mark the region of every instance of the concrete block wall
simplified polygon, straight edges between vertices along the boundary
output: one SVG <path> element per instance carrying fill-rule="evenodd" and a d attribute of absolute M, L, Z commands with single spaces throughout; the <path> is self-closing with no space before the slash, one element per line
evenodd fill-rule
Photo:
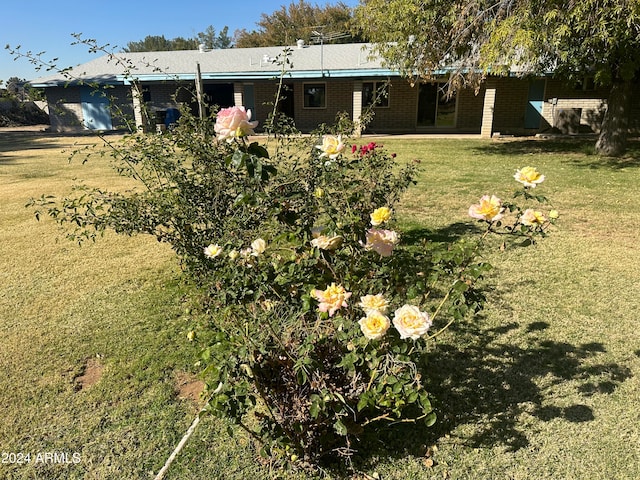
<path fill-rule="evenodd" d="M 47 101 L 49 106 L 50 124 L 51 131 L 62 132 L 71 132 L 84 130 L 82 123 L 83 116 L 80 98 L 80 90 L 77 88 L 52 87 L 45 89 Z"/>
<path fill-rule="evenodd" d="M 545 93 L 545 101 L 542 114 L 544 119 L 552 126 L 556 126 L 558 122 L 558 113 L 563 110 L 576 109 L 581 109 L 580 125 L 594 132 L 598 132 L 600 128 L 603 113 L 606 108 L 606 101 L 608 94 L 608 88 L 601 88 L 590 90 L 575 89 L 573 84 L 553 79 L 548 79 Z M 557 99 L 557 103 L 555 105 L 548 100 Z"/>

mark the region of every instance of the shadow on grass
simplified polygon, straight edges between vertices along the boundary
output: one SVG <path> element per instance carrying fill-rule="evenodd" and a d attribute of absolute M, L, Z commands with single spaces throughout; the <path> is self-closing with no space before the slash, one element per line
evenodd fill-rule
<path fill-rule="evenodd" d="M 423 457 L 427 447 L 447 435 L 458 436 L 458 442 L 476 448 L 502 447 L 512 451 L 527 447 L 529 443 L 526 428 L 520 424 L 524 415 L 532 416 L 541 421 L 560 419 L 574 423 L 589 422 L 595 419 L 593 409 L 579 401 L 569 406 L 556 404 L 553 389 L 561 385 L 573 387 L 577 396 L 583 398 L 598 394 L 612 394 L 618 386 L 632 375 L 628 367 L 614 363 L 595 363 L 597 356 L 605 351 L 604 345 L 596 342 L 577 345 L 545 339 L 543 332 L 550 326 L 545 322 L 536 322 L 525 326 L 515 322 L 491 329 L 480 326 L 481 321 L 473 325 L 454 326 L 451 339 L 438 344 L 428 358 L 425 373 L 428 389 L 433 396 L 438 419 L 433 427 L 405 424 L 386 429 L 374 439 L 365 439 L 359 449 L 367 455 L 357 460 L 369 468 L 383 458 L 402 458 L 408 455 Z"/>
<path fill-rule="evenodd" d="M 4 164 L 8 164 L 15 161 L 16 156 L 11 154 L 15 152 L 31 150 L 44 150 L 59 147 L 56 143 L 52 141 L 42 141 L 43 138 L 50 138 L 52 140 L 56 137 L 37 132 L 0 132 L 0 165 Z"/>
<path fill-rule="evenodd" d="M 481 234 L 485 231 L 479 227 L 479 223 L 467 222 L 456 222 L 441 228 L 435 229 L 430 229 L 422 227 L 410 227 L 402 233 L 402 242 L 407 245 L 418 245 L 424 240 L 436 242 L 446 242 L 451 243 L 463 237 Z"/>
<path fill-rule="evenodd" d="M 475 148 L 476 152 L 486 155 L 498 155 L 511 156 L 531 154 L 580 154 L 579 158 L 574 157 L 560 160 L 579 167 L 594 169 L 606 168 L 613 169 L 640 167 L 640 139 L 629 139 L 626 154 L 621 158 L 600 156 L 595 153 L 596 137 L 567 137 L 565 138 L 541 139 L 530 139 L 488 143 Z"/>

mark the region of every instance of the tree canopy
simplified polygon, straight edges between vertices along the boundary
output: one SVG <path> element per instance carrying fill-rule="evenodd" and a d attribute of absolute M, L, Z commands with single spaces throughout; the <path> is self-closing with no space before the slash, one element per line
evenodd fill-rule
<path fill-rule="evenodd" d="M 552 74 L 568 80 L 590 75 L 598 85 L 611 87 L 606 113 L 597 147 L 601 153 L 617 155 L 624 151 L 631 84 L 640 71 L 640 0 L 364 0 L 356 10 L 356 24 L 369 39 L 377 44 L 380 53 L 391 65 L 412 79 L 427 79 L 447 67 L 451 72 L 451 88 L 477 82 L 489 74 L 505 74 L 515 65 L 522 74 Z"/>
<path fill-rule="evenodd" d="M 233 48 L 233 40 L 228 34 L 229 26 L 225 26 L 217 35 L 215 28 L 210 25 L 204 32 L 200 32 L 194 37 L 189 38 L 179 37 L 168 39 L 163 35 L 149 35 L 140 41 L 132 41 L 127 43 L 127 47 L 123 51 L 128 52 L 170 51 L 182 50 L 192 50 L 197 49 L 200 44 L 204 44 L 206 48 L 213 49 Z"/>
<path fill-rule="evenodd" d="M 310 3 L 304 0 L 299 0 L 281 8 L 271 14 L 263 13 L 257 23 L 258 29 L 250 31 L 243 29 L 236 32 L 235 37 L 237 47 L 251 47 L 293 45 L 299 38 L 311 43 L 314 36 L 314 32 L 323 33 L 335 43 L 348 43 L 361 41 L 360 35 L 354 33 L 353 16 L 351 8 L 342 2 L 322 7 Z"/>

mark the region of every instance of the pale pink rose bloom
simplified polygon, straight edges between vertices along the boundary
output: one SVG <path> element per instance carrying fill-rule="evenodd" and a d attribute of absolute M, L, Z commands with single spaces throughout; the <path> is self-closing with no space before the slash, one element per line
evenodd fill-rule
<path fill-rule="evenodd" d="M 359 324 L 362 332 L 366 338 L 372 340 L 380 338 L 385 335 L 390 326 L 390 322 L 388 317 L 378 311 L 369 312 L 366 317 L 359 319 Z"/>
<path fill-rule="evenodd" d="M 254 134 L 254 128 L 258 125 L 258 121 L 251 122 L 251 110 L 246 111 L 244 106 L 235 106 L 222 109 L 217 113 L 214 129 L 218 136 L 218 140 L 224 140 L 231 141 L 235 137 L 243 137 Z"/>
<path fill-rule="evenodd" d="M 318 309 L 322 312 L 328 312 L 329 316 L 333 316 L 337 310 L 343 307 L 347 307 L 348 305 L 346 301 L 352 294 L 351 292 L 347 292 L 342 286 L 333 283 L 323 291 L 315 289 L 310 294 L 319 302 Z"/>
<path fill-rule="evenodd" d="M 394 248 L 400 241 L 396 232 L 390 230 L 376 229 L 369 229 L 366 234 L 366 243 L 364 246 L 366 250 L 373 250 L 383 257 L 387 257 L 391 255 Z"/>
<path fill-rule="evenodd" d="M 522 224 L 526 226 L 530 226 L 543 225 L 546 221 L 545 216 L 539 211 L 535 211 L 532 209 L 526 209 L 522 215 L 519 220 Z"/>
<path fill-rule="evenodd" d="M 500 220 L 503 216 L 504 207 L 502 207 L 502 203 L 500 199 L 494 195 L 485 195 L 480 199 L 479 204 L 470 205 L 469 214 L 472 218 L 493 222 Z"/>
<path fill-rule="evenodd" d="M 395 311 L 393 322 L 394 326 L 400 334 L 401 339 L 411 338 L 411 339 L 415 340 L 427 333 L 432 323 L 427 312 L 420 311 L 418 307 L 410 305 L 405 305 Z"/>

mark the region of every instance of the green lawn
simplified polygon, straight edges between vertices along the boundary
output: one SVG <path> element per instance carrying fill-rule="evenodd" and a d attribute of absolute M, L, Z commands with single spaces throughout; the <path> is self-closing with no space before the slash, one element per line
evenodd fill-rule
<path fill-rule="evenodd" d="M 638 328 L 640 305 L 640 144 L 632 143 L 629 157 L 618 161 L 591 155 L 590 141 L 491 141 L 392 137 L 378 140 L 402 159 L 422 161 L 419 183 L 409 191 L 398 212 L 410 234 L 441 240 L 466 234 L 475 228 L 467 215 L 468 206 L 486 193 L 508 198 L 517 187 L 512 175 L 518 167 L 535 166 L 548 177 L 539 188 L 561 213 L 558 229 L 534 247 L 487 251 L 487 259 L 496 267 L 487 281 L 488 306 L 480 315 L 440 336 L 430 356 L 430 387 L 437 400 L 439 421 L 432 429 L 393 431 L 355 463 L 361 480 L 377 473 L 382 479 L 640 479 L 640 336 Z M 106 158 L 69 164 L 65 151 L 94 142 L 92 138 L 0 133 L 0 371 L 0 479 L 152 479 L 191 423 L 198 408 L 194 401 L 182 398 L 179 389 L 196 371 L 197 348 L 185 335 L 196 325 L 171 250 L 149 238 L 106 236 L 81 248 L 63 238 L 64 233 L 48 218 L 37 222 L 25 204 L 31 196 L 67 193 L 76 176 L 89 184 L 125 189 L 128 183 L 112 174 Z M 167 475 L 169 479 L 309 478 L 307 474 L 279 472 L 260 461 L 243 432 L 230 439 L 223 424 L 206 417 Z M 42 455 L 48 452 L 68 453 L 69 464 L 53 464 Z M 18 465 L 8 453 L 31 453 L 31 462 Z"/>

